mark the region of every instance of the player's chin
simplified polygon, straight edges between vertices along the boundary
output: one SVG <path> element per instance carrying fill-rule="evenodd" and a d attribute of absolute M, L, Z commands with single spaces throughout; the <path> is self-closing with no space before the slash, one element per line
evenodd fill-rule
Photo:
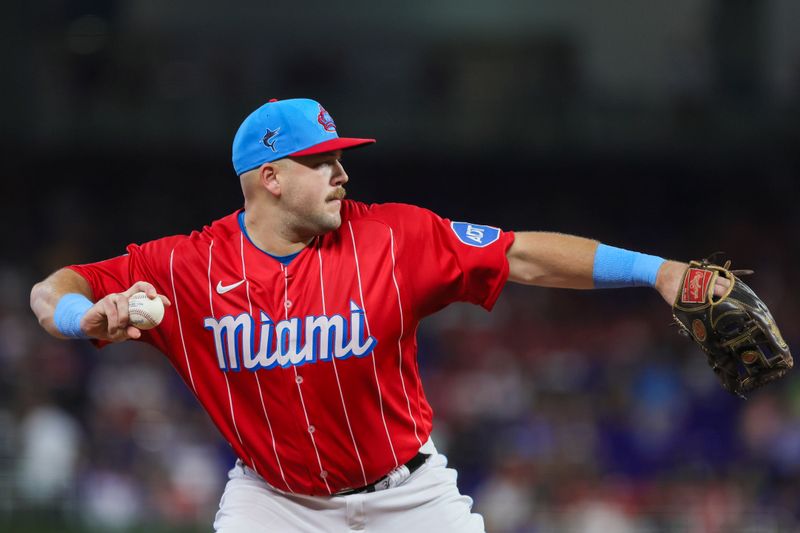
<path fill-rule="evenodd" d="M 329 210 L 320 217 L 319 216 L 318 222 L 321 227 L 322 233 L 326 232 L 331 231 L 338 229 L 341 225 L 341 215 L 338 209 L 334 211 Z"/>
<path fill-rule="evenodd" d="M 341 225 L 342 222 L 340 213 L 337 212 L 336 214 L 331 217 L 330 221 L 331 225 L 330 229 L 333 230 L 338 229 Z"/>

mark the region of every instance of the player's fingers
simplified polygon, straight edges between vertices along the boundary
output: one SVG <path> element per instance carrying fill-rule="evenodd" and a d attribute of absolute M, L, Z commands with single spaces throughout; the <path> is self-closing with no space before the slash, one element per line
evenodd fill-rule
<path fill-rule="evenodd" d="M 117 330 L 115 334 L 108 339 L 110 342 L 115 343 L 123 342 L 130 339 L 138 339 L 141 334 L 134 334 L 132 335 L 130 330 L 134 330 L 139 331 L 135 327 L 131 326 L 126 327 L 128 328 L 121 328 Z"/>
<path fill-rule="evenodd" d="M 128 296 L 123 293 L 119 293 L 115 301 L 118 317 L 119 327 L 123 329 L 127 327 L 129 323 L 129 307 Z"/>
<path fill-rule="evenodd" d="M 131 325 L 122 326 L 115 330 L 113 334 L 109 336 L 109 341 L 115 343 L 122 342 L 131 339 L 139 339 L 142 335 L 139 329 Z"/>
<path fill-rule="evenodd" d="M 718 276 L 714 288 L 714 296 L 720 297 L 724 295 L 727 291 L 731 285 L 731 281 L 723 276 Z"/>
<path fill-rule="evenodd" d="M 133 326 L 128 326 L 126 329 L 126 337 L 132 339 L 139 339 L 142 335 L 141 331 L 137 328 Z"/>
<path fill-rule="evenodd" d="M 125 324 L 119 321 L 113 331 L 109 327 L 109 336 L 108 340 L 115 343 L 125 341 L 129 339 L 139 339 L 141 336 L 141 331 L 137 328 L 129 324 Z M 115 304 L 123 301 L 122 297 L 114 300 Z M 114 308 L 118 314 L 119 312 L 119 306 L 115 305 Z"/>
<path fill-rule="evenodd" d="M 145 292 L 150 299 L 154 299 L 158 295 L 156 290 L 154 286 L 150 283 L 145 281 L 136 281 L 130 288 L 123 293 L 127 298 L 138 292 Z"/>
<path fill-rule="evenodd" d="M 116 295 L 109 295 L 109 296 L 101 300 L 102 308 L 102 312 L 106 317 L 107 334 L 112 339 L 119 329 L 119 320 L 117 306 L 114 300 Z"/>
<path fill-rule="evenodd" d="M 114 334 L 109 336 L 108 340 L 113 343 L 123 342 L 123 341 L 127 340 L 127 335 L 123 329 L 117 329 Z"/>
<path fill-rule="evenodd" d="M 171 306 L 171 302 L 166 296 L 162 295 L 158 295 L 165 307 L 166 306 Z"/>

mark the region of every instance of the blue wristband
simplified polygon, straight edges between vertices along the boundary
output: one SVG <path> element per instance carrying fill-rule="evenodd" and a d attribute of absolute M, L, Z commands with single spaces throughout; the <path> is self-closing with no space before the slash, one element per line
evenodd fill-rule
<path fill-rule="evenodd" d="M 659 268 L 665 262 L 663 258 L 600 244 L 597 249 L 594 260 L 593 277 L 595 288 L 610 288 L 640 286 L 647 286 L 654 287 Z"/>
<path fill-rule="evenodd" d="M 61 297 L 56 306 L 53 318 L 56 327 L 60 333 L 67 337 L 74 338 L 88 338 L 80 328 L 80 321 L 85 314 L 94 304 L 82 294 L 74 293 L 68 293 Z"/>

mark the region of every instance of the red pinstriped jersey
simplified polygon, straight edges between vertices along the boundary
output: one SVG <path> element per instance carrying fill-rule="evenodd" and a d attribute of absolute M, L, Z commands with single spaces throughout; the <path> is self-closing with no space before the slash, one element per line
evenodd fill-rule
<path fill-rule="evenodd" d="M 112 292 L 123 292 L 139 279 L 150 282 L 173 302 L 159 327 L 143 332 L 142 338 L 166 354 L 237 455 L 276 488 L 299 494 L 326 495 L 371 483 L 414 456 L 431 432 L 432 412 L 423 392 L 418 371 L 416 333 L 420 320 L 454 301 L 468 301 L 491 309 L 508 277 L 507 252 L 514 235 L 494 228 L 449 221 L 421 208 L 402 204 L 366 204 L 343 201 L 341 228 L 314 239 L 287 267 L 254 246 L 240 228 L 236 212 L 190 235 L 168 237 L 127 248 L 128 254 L 96 263 L 70 267 L 88 280 L 96 300 Z"/>

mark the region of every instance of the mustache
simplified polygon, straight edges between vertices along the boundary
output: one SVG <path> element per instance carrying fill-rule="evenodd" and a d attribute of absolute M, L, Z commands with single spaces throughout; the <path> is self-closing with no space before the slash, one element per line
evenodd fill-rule
<path fill-rule="evenodd" d="M 344 199 L 346 195 L 346 191 L 343 187 L 339 187 L 326 199 L 329 201 L 336 200 L 340 200 Z"/>

